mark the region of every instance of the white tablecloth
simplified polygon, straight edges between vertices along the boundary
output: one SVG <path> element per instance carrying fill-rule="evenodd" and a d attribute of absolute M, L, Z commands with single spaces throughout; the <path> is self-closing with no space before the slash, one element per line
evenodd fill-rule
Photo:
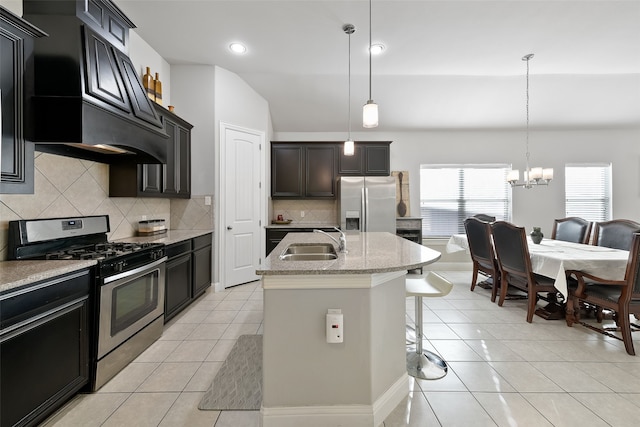
<path fill-rule="evenodd" d="M 535 244 L 528 238 L 529 250 L 531 257 L 532 272 L 555 279 L 554 285 L 566 298 L 568 294 L 565 270 L 579 270 L 609 280 L 623 280 L 629 255 L 628 251 L 596 246 L 566 242 L 557 240 L 545 239 L 539 244 Z M 468 242 L 465 234 L 457 234 L 450 238 L 446 248 L 447 252 L 452 252 L 464 250 L 468 252 Z"/>

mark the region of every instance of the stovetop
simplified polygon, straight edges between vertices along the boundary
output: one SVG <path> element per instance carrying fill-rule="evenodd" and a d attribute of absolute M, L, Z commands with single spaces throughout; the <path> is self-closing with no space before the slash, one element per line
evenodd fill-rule
<path fill-rule="evenodd" d="M 106 242 L 79 247 L 75 247 L 49 252 L 45 254 L 44 258 L 48 260 L 97 260 L 99 261 L 119 257 L 125 257 L 132 253 L 145 250 L 162 248 L 164 245 L 160 243 L 139 243 L 117 242 Z"/>

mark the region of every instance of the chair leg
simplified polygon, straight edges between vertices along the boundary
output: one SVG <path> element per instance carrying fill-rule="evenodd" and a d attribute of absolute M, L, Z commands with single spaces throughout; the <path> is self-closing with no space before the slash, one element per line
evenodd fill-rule
<path fill-rule="evenodd" d="M 537 300 L 537 295 L 535 292 L 529 291 L 528 294 L 527 298 L 528 302 L 527 306 L 527 317 L 526 319 L 528 323 L 532 323 L 533 316 L 535 311 L 535 308 Z"/>
<path fill-rule="evenodd" d="M 500 286 L 500 275 L 495 273 L 492 275 L 493 281 L 493 285 L 491 293 L 491 302 L 495 302 L 497 296 L 497 292 Z"/>
<path fill-rule="evenodd" d="M 574 316 L 575 297 L 570 297 L 567 302 L 566 305 L 565 320 L 567 324 L 567 326 L 571 327 L 576 321 Z"/>
<path fill-rule="evenodd" d="M 506 279 L 505 275 L 502 275 L 500 282 L 500 296 L 498 304 L 500 306 L 502 306 L 506 298 L 508 287 L 508 283 Z"/>
<path fill-rule="evenodd" d="M 474 291 L 476 284 L 476 283 L 478 276 L 478 270 L 477 266 L 474 261 L 474 263 L 472 277 L 470 290 L 473 291 Z"/>
<path fill-rule="evenodd" d="M 422 328 L 423 316 L 422 297 L 416 295 L 415 300 L 415 305 L 416 313 L 415 317 L 416 321 L 415 329 L 416 333 L 416 351 L 408 350 L 406 356 L 407 370 L 409 375 L 418 378 L 429 380 L 438 379 L 443 377 L 447 374 L 448 368 L 446 362 L 439 356 L 432 352 L 423 350 L 423 345 L 422 341 L 423 333 Z"/>
<path fill-rule="evenodd" d="M 626 351 L 630 355 L 635 355 L 630 323 L 628 307 L 622 307 L 618 314 L 618 323 L 620 327 L 622 336 Z"/>

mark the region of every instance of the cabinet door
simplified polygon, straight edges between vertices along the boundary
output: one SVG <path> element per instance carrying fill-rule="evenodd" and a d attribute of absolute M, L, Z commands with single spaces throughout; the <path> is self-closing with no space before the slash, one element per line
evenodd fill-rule
<path fill-rule="evenodd" d="M 196 297 L 206 290 L 211 285 L 212 251 L 212 246 L 207 246 L 193 251 L 193 297 Z"/>
<path fill-rule="evenodd" d="M 35 425 L 59 407 L 85 385 L 88 381 L 88 300 L 84 299 L 68 307 L 60 309 L 17 330 L 15 334 L 8 334 L 0 340 L 0 375 L 2 379 L 0 383 L 0 426 Z"/>
<path fill-rule="evenodd" d="M 316 146 L 309 145 L 305 147 L 305 196 L 312 198 L 335 198 L 336 175 L 335 171 L 336 155 L 336 145 L 320 144 Z"/>
<path fill-rule="evenodd" d="M 140 178 L 139 191 L 147 195 L 153 195 L 156 197 L 160 197 L 162 190 L 162 177 L 163 165 L 159 164 L 143 164 L 139 166 L 139 176 Z"/>
<path fill-rule="evenodd" d="M 178 184 L 176 171 L 177 149 L 177 142 L 176 138 L 177 132 L 177 125 L 166 117 L 163 117 L 166 132 L 169 136 L 167 143 L 167 161 L 163 168 L 163 177 L 164 185 L 163 190 L 166 195 L 175 195 L 178 190 Z"/>
<path fill-rule="evenodd" d="M 272 168 L 271 172 L 272 176 L 271 183 L 271 193 L 274 198 L 280 197 L 299 198 L 304 197 L 303 184 L 303 146 L 296 144 L 272 144 L 271 160 Z"/>
<path fill-rule="evenodd" d="M 390 176 L 390 146 L 386 144 L 384 145 L 367 145 L 365 150 L 363 174 L 371 176 Z"/>
<path fill-rule="evenodd" d="M 34 144 L 25 139 L 24 126 L 28 126 L 29 116 L 25 114 L 25 101 L 27 89 L 27 85 L 32 85 L 32 69 L 26 64 L 32 62 L 33 38 L 41 36 L 37 29 L 19 18 L 0 8 L 0 93 L 1 103 L 0 110 L 1 114 L 0 119 L 1 137 L 0 158 L 1 162 L 0 193 L 13 193 L 32 194 L 34 190 Z"/>
<path fill-rule="evenodd" d="M 191 284 L 192 278 L 191 271 L 192 267 L 191 260 L 191 252 L 187 252 L 186 254 L 170 259 L 166 265 L 165 311 L 165 323 L 174 316 L 182 309 L 186 307 L 191 302 Z"/>
<path fill-rule="evenodd" d="M 338 158 L 338 175 L 353 176 L 358 176 L 363 175 L 363 164 L 364 152 L 363 147 L 359 144 L 355 144 L 354 155 L 350 156 L 345 156 L 341 146 L 338 146 L 339 153 Z"/>
<path fill-rule="evenodd" d="M 190 138 L 190 130 L 186 129 L 183 127 L 179 126 L 177 130 L 177 135 L 178 139 L 177 150 L 178 158 L 176 176 L 177 174 L 178 185 L 177 192 L 179 196 L 188 198 L 190 195 L 191 173 L 191 152 L 190 147 L 191 143 Z"/>

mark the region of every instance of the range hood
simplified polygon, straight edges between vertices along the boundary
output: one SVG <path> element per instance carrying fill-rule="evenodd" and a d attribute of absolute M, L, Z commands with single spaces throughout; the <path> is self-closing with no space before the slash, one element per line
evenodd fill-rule
<path fill-rule="evenodd" d="M 36 150 L 106 163 L 165 163 L 167 159 L 167 136 L 152 101 L 148 97 L 136 70 L 128 56 L 129 29 L 136 27 L 111 0 L 23 0 L 23 17 L 50 35 L 44 42 L 36 41 L 34 52 L 34 87 L 27 91 L 30 101 L 30 112 L 33 116 L 34 126 L 27 135 L 36 145 Z"/>

